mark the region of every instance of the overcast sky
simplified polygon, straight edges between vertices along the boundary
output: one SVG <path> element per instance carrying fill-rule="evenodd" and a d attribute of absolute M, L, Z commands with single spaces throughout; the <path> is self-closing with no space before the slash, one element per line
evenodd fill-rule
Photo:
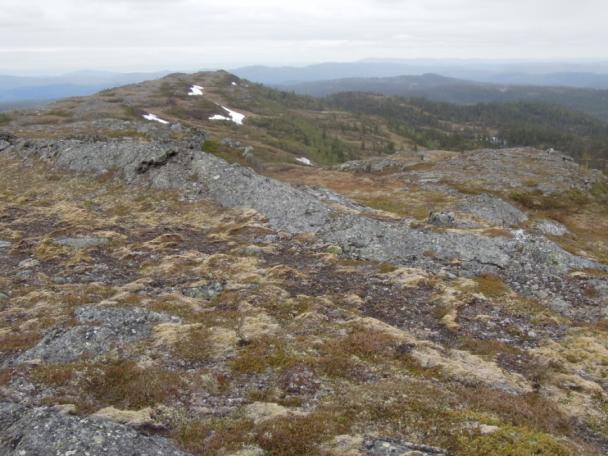
<path fill-rule="evenodd" d="M 564 60 L 576 58 L 606 60 L 608 56 L 608 1 L 604 0 L 201 0 L 0 0 L 0 72 L 38 72 L 47 73 L 80 69 L 148 70 L 189 70 L 257 64 L 303 64 L 325 61 L 351 61 L 366 58 L 468 58 Z"/>

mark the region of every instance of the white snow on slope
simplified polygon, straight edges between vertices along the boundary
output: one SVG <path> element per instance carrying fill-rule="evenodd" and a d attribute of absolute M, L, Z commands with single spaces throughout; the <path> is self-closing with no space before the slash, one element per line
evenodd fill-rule
<path fill-rule="evenodd" d="M 154 114 L 150 113 L 146 114 L 148 115 L 143 115 L 143 118 L 147 120 L 154 121 L 158 122 L 162 124 L 169 124 L 169 122 L 165 120 L 161 119 Z"/>
<path fill-rule="evenodd" d="M 297 160 L 295 161 L 299 161 L 298 162 L 308 166 L 312 166 L 312 161 L 305 157 L 300 157 L 295 159 Z"/>
<path fill-rule="evenodd" d="M 203 94 L 204 87 L 198 85 L 194 85 L 190 88 L 190 92 L 187 94 L 190 96 L 202 96 Z"/>
<path fill-rule="evenodd" d="M 211 116 L 208 120 L 222 120 L 231 121 L 239 125 L 242 125 L 245 118 L 245 115 L 239 113 L 231 110 L 225 106 L 221 106 L 224 110 L 228 112 L 228 116 L 218 115 Z"/>
<path fill-rule="evenodd" d="M 238 84 L 237 83 L 233 81 L 231 84 L 233 86 L 237 86 Z"/>

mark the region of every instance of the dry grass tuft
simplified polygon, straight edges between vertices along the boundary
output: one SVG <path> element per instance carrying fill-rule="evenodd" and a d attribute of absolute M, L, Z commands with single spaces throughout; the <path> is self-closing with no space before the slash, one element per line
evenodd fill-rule
<path fill-rule="evenodd" d="M 475 278 L 474 280 L 477 284 L 478 291 L 488 298 L 499 298 L 509 293 L 509 288 L 502 280 L 499 276 L 492 274 L 486 273 L 488 274 L 483 274 Z"/>

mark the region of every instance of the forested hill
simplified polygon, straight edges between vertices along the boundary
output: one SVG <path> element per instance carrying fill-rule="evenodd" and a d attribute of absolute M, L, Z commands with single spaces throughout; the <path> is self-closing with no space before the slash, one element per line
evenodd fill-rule
<path fill-rule="evenodd" d="M 437 101 L 466 105 L 481 103 L 531 101 L 557 104 L 592 115 L 600 119 L 608 121 L 608 90 L 588 89 L 565 87 L 521 85 L 491 84 L 444 77 L 436 74 L 426 74 L 417 76 L 402 76 L 382 78 L 352 78 L 310 82 L 281 87 L 299 94 L 318 96 L 326 96 L 348 91 L 367 92 L 391 96 L 422 97 Z"/>
<path fill-rule="evenodd" d="M 608 125 L 594 117 L 558 106 L 539 102 L 485 103 L 468 106 L 458 105 L 418 98 L 389 97 L 362 93 L 348 92 L 326 97 L 327 102 L 338 108 L 358 113 L 378 116 L 386 120 L 391 129 L 399 134 L 411 137 L 416 143 L 431 148 L 442 148 L 460 150 L 488 146 L 532 146 L 540 148 L 553 148 L 565 151 L 578 160 L 596 168 L 605 169 L 608 156 Z"/>

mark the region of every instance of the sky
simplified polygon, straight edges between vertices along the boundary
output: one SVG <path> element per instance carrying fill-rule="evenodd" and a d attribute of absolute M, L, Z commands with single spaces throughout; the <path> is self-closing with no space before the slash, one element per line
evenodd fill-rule
<path fill-rule="evenodd" d="M 187 70 L 225 68 L 256 64 L 279 65 L 300 65 L 328 61 L 353 61 L 366 58 L 404 59 L 422 58 L 548 60 L 590 59 L 608 60 L 607 0 L 215 0 L 0 0 L 0 73 L 53 73 L 85 69 L 101 69 L 125 71 Z"/>

